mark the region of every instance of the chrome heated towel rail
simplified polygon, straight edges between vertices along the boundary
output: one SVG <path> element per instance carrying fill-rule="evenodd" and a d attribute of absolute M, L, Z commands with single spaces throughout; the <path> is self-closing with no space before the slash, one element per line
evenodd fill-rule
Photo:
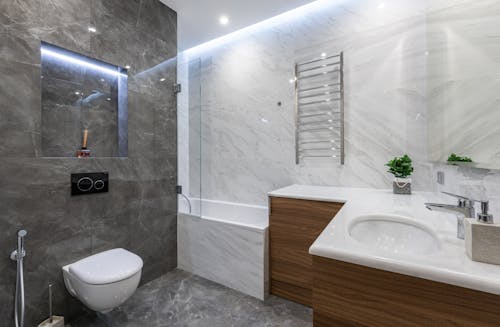
<path fill-rule="evenodd" d="M 296 163 L 298 164 L 302 158 L 338 158 L 341 164 L 344 164 L 345 157 L 344 140 L 344 56 L 342 51 L 340 54 L 330 55 L 322 54 L 321 57 L 299 62 L 295 66 L 295 113 L 296 133 L 295 137 Z"/>

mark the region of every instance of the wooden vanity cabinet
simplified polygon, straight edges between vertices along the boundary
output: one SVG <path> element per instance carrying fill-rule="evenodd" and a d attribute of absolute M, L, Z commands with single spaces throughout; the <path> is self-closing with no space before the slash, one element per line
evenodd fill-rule
<path fill-rule="evenodd" d="M 313 269 L 312 257 L 309 253 L 309 248 L 319 235 L 326 227 L 343 205 L 339 203 L 274 197 L 270 197 L 269 245 L 270 293 L 311 307 L 312 305 Z"/>
<path fill-rule="evenodd" d="M 314 327 L 387 327 L 391 326 L 404 327 L 489 327 L 500 326 L 500 296 L 419 278 L 316 256 L 313 257 L 314 275 L 313 306 L 314 314 Z"/>

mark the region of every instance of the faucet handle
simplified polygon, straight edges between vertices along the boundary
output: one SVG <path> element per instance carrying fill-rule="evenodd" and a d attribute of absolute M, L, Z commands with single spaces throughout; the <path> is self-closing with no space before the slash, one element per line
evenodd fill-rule
<path fill-rule="evenodd" d="M 451 193 L 442 191 L 444 192 L 441 193 L 457 198 L 459 201 L 459 205 L 464 206 L 473 206 L 473 203 L 476 202 L 483 202 L 481 201 L 475 200 L 464 196 L 458 195 Z"/>
<path fill-rule="evenodd" d="M 494 224 L 493 215 L 489 214 L 489 201 L 482 201 L 476 200 L 462 196 L 447 192 L 441 192 L 443 193 L 450 196 L 457 198 L 459 201 L 459 205 L 462 206 L 473 206 L 475 201 L 481 204 L 481 213 L 477 213 L 477 221 L 487 224 Z"/>

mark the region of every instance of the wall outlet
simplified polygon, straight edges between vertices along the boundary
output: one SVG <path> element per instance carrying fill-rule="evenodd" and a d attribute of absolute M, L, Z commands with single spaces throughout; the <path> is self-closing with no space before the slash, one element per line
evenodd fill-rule
<path fill-rule="evenodd" d="M 440 171 L 438 171 L 437 174 L 437 183 L 443 185 L 445 184 L 445 176 L 444 172 Z"/>

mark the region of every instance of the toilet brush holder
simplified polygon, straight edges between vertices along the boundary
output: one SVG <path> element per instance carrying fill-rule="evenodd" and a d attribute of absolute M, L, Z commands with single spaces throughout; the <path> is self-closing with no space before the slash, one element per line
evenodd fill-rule
<path fill-rule="evenodd" d="M 52 289 L 53 285 L 49 283 L 48 287 L 49 295 L 49 318 L 44 321 L 37 326 L 40 327 L 64 327 L 64 317 L 60 316 L 54 316 L 52 313 Z"/>
<path fill-rule="evenodd" d="M 58 316 L 52 316 L 52 317 L 47 319 L 38 325 L 38 327 L 64 327 L 64 317 Z"/>

